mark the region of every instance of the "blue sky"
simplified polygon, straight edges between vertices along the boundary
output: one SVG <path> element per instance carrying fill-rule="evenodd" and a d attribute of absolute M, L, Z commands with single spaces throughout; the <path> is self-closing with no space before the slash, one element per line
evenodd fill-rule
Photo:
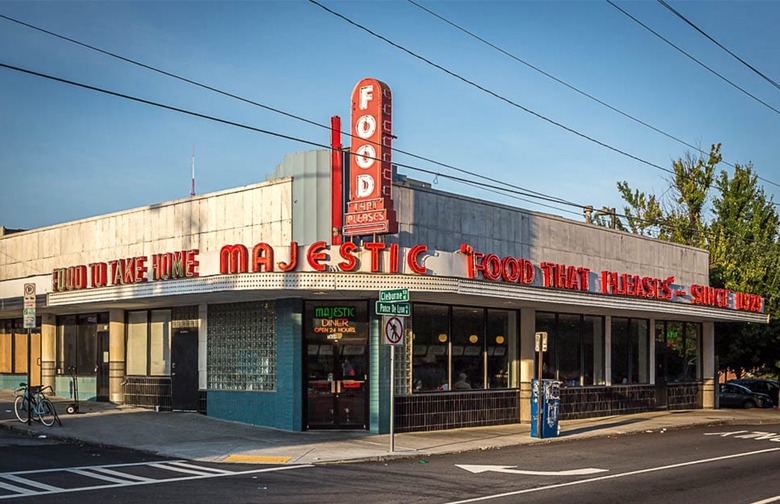
<path fill-rule="evenodd" d="M 333 114 L 348 122 L 352 87 L 364 76 L 384 80 L 393 90 L 395 147 L 492 178 L 583 205 L 622 207 L 615 183 L 624 179 L 634 188 L 659 193 L 667 189 L 667 173 L 599 146 L 477 89 L 377 39 L 308 2 L 0 2 L 1 14 L 326 125 Z M 116 98 L 0 68 L 0 225 L 13 228 L 34 228 L 189 196 L 192 145 L 196 149 L 197 193 L 204 193 L 263 181 L 287 153 L 310 149 L 305 145 Z M 758 175 L 780 185 L 780 115 L 729 86 L 636 24 L 605 1 L 559 2 L 428 2 L 419 3 L 527 62 L 637 118 L 680 139 L 708 150 L 710 143 L 721 142 L 725 162 L 753 163 Z M 690 148 L 636 123 L 576 93 L 466 35 L 406 1 L 362 2 L 326 2 L 326 6 L 420 55 L 528 109 L 615 148 L 665 168 Z M 133 66 L 0 18 L 0 62 L 320 143 L 329 142 L 328 131 Z M 780 2 L 674 2 L 670 4 L 714 38 L 774 80 L 780 81 Z M 656 2 L 616 2 L 627 11 L 718 72 L 779 110 L 780 91 L 740 64 Z M 582 213 L 575 208 L 538 206 L 538 200 L 522 201 L 401 167 L 401 174 L 434 183 L 437 188 L 578 219 Z M 396 153 L 395 161 L 446 174 L 452 171 Z M 766 191 L 778 200 L 779 186 L 763 182 Z"/>

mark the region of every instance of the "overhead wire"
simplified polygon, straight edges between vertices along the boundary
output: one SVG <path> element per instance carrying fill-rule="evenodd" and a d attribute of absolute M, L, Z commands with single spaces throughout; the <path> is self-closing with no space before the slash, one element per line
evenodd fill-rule
<path fill-rule="evenodd" d="M 191 116 L 272 136 L 312 146 L 331 150 L 335 150 L 332 146 L 298 137 L 248 125 L 210 115 L 197 112 L 114 91 L 20 67 L 0 62 L 0 67 L 53 81 L 144 104 Z M 482 182 L 466 179 L 449 174 L 435 171 L 404 163 L 393 161 L 394 165 L 411 170 L 463 183 L 467 182 L 473 185 L 496 190 L 496 186 Z M 502 190 L 523 196 L 532 197 L 555 203 L 566 204 L 573 207 L 583 208 L 581 204 L 570 202 L 562 203 L 559 198 L 545 195 L 530 195 L 524 191 L 510 189 L 501 186 Z M 382 161 L 381 159 L 365 155 L 364 158 Z"/>
<path fill-rule="evenodd" d="M 780 85 L 775 81 L 738 56 L 720 43 L 688 19 L 666 2 L 663 0 L 658 0 L 658 2 L 698 32 L 751 70 L 778 89 L 780 89 Z M 757 174 L 758 179 L 780 188 L 780 184 L 765 178 Z"/>
<path fill-rule="evenodd" d="M 100 48 L 8 16 L 0 14 L 0 18 L 10 21 L 43 33 L 75 44 L 152 71 L 208 90 L 303 122 L 326 129 L 330 129 L 330 127 L 298 115 L 230 93 L 214 87 L 141 62 Z M 575 207 L 582 208 L 583 205 L 511 184 L 463 169 L 422 156 L 417 155 L 394 147 L 394 152 L 403 154 L 466 174 L 517 189 L 519 191 L 511 191 L 513 198 L 543 207 L 551 208 L 563 212 L 579 215 L 580 214 L 557 207 L 529 200 L 518 196 L 523 194 L 527 196 Z M 466 182 L 466 179 L 457 179 L 461 183 L 467 183 L 473 187 L 474 183 Z M 494 190 L 501 189 L 494 187 L 490 188 Z M 628 218 L 627 216 L 619 215 L 619 217 Z M 396 166 L 403 166 L 397 162 Z M 348 133 L 347 136 L 355 137 Z"/>
<path fill-rule="evenodd" d="M 443 163 L 394 148 L 394 151 L 483 179 L 497 183 L 502 186 L 495 186 L 402 163 L 394 162 L 397 166 L 415 171 L 449 179 L 460 183 L 510 194 L 510 197 L 538 205 L 577 215 L 578 213 L 528 200 L 518 196 L 525 196 L 584 209 L 582 204 L 576 203 L 542 193 L 521 188 L 517 190 L 507 189 L 507 187 L 517 187 L 502 181 L 471 172 Z M 124 94 L 6 64 L 0 63 L 1 67 L 110 95 L 225 124 L 321 148 L 331 149 L 332 146 L 243 124 Z M 238 100 L 323 128 L 330 129 L 330 127 L 279 109 L 244 98 L 198 82 L 113 53 L 0 14 L 0 17 L 119 59 Z M 635 221 L 644 222 L 652 226 L 663 226 L 663 223 L 645 221 L 636 217 L 630 217 Z M 616 217 L 628 219 L 627 215 L 615 213 Z M 672 172 L 661 167 L 665 171 Z"/>
<path fill-rule="evenodd" d="M 407 0 L 408 2 L 434 17 L 510 58 L 575 92 L 643 126 L 683 145 L 703 155 L 709 154 L 699 147 L 688 142 L 676 136 L 650 124 L 624 111 L 585 91 L 526 61 L 514 54 L 491 42 L 460 25 L 424 6 L 414 0 Z M 732 168 L 736 168 L 735 164 L 722 160 L 724 164 Z M 761 180 L 779 187 L 779 184 L 769 180 L 761 178 Z M 660 3 L 664 0 L 658 0 Z"/>
<path fill-rule="evenodd" d="M 338 150 L 329 145 L 266 129 L 260 128 L 170 105 L 71 80 L 4 63 L 0 62 L 0 68 L 3 68 L 64 84 L 111 96 L 206 120 L 308 145 L 331 150 Z M 498 191 L 511 195 L 510 197 L 529 196 L 521 191 L 510 189 L 504 185 L 494 186 L 484 182 L 476 181 L 403 163 L 392 162 L 397 166 L 414 171 L 448 179 L 459 183 L 463 183 L 471 186 Z M 660 227 L 665 225 L 661 222 L 644 220 L 633 216 L 634 221 L 645 222 L 652 226 L 656 225 Z M 560 203 L 557 199 L 552 197 L 545 198 L 533 197 L 556 203 Z M 570 203 L 571 207 L 584 208 L 582 204 Z M 629 218 L 629 216 L 615 213 L 615 217 Z M 381 161 L 377 158 L 366 156 L 366 158 Z"/>
<path fill-rule="evenodd" d="M 678 51 L 714 75 L 759 103 L 778 114 L 780 114 L 780 111 L 771 105 L 752 94 L 746 90 L 725 77 L 696 58 L 675 44 L 623 9 L 610 0 L 605 1 L 617 10 Z"/>
<path fill-rule="evenodd" d="M 376 32 L 315 0 L 307 0 L 334 16 L 339 18 L 351 25 L 427 64 L 443 72 L 448 75 L 469 85 L 512 106 L 566 131 L 614 152 L 643 164 L 671 174 L 674 173 L 669 169 L 606 143 L 550 118 L 512 100 L 429 59 L 399 44 Z"/>
<path fill-rule="evenodd" d="M 769 77 L 762 72 L 727 48 L 687 18 L 665 1 L 663 0 L 657 0 L 659 3 L 695 30 L 734 58 L 763 79 L 778 89 L 780 89 L 780 85 L 773 79 Z"/>
<path fill-rule="evenodd" d="M 66 41 L 111 57 L 201 88 L 299 121 L 328 130 L 331 130 L 330 126 L 322 124 L 310 119 L 223 90 L 215 87 L 136 60 L 95 46 L 55 32 L 42 28 L 0 13 L 0 18 Z M 393 147 L 394 152 L 412 157 L 412 158 L 427 162 L 464 174 L 485 179 L 496 183 L 508 185 L 521 191 L 525 191 L 530 195 L 536 195 L 548 198 L 555 198 L 558 203 L 576 205 L 571 202 L 561 198 L 556 198 L 549 195 L 486 176 L 426 157 Z M 357 138 L 350 132 L 340 132 L 351 138 Z M 380 143 L 362 139 L 360 140 L 378 145 Z"/>

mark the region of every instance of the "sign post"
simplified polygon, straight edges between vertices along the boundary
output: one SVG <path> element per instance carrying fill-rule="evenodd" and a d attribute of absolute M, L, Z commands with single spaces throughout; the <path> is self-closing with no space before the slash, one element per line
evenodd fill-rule
<path fill-rule="evenodd" d="M 538 403 L 537 408 L 537 436 L 540 440 L 542 437 L 542 416 L 543 411 L 542 402 L 543 387 L 542 383 L 543 367 L 543 355 L 546 350 L 547 352 L 548 336 L 548 332 L 535 332 L 535 350 L 537 353 L 538 368 L 537 373 L 537 399 Z"/>
<path fill-rule="evenodd" d="M 32 328 L 35 328 L 36 310 L 36 283 L 25 283 L 23 294 L 23 325 L 27 330 L 27 420 L 27 424 L 31 426 L 31 415 L 32 403 L 30 395 L 32 373 L 31 370 L 31 346 L 32 342 L 31 335 Z"/>
<path fill-rule="evenodd" d="M 390 346 L 390 388 L 389 392 L 390 400 L 390 453 L 394 452 L 394 428 L 395 366 L 395 346 L 404 344 L 404 318 L 410 316 L 409 293 L 407 288 L 380 290 L 379 301 L 376 302 L 375 309 L 376 315 L 382 315 L 383 343 Z"/>
<path fill-rule="evenodd" d="M 390 346 L 390 442 L 390 452 L 394 452 L 394 416 L 395 374 L 394 370 L 395 366 L 395 346 L 404 344 L 404 324 L 403 319 L 396 316 L 383 316 L 383 343 Z"/>

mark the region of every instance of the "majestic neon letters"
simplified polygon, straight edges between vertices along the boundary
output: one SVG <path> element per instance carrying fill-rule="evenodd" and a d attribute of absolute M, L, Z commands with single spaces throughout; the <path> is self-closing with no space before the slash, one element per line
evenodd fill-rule
<path fill-rule="evenodd" d="M 466 259 L 460 272 L 456 269 L 451 274 L 468 278 L 548 288 L 668 301 L 762 313 L 764 309 L 764 299 L 759 295 L 700 285 L 692 285 L 688 293 L 675 283 L 675 277 L 671 276 L 664 279 L 610 271 L 593 272 L 588 268 L 552 262 L 534 264 L 531 260 L 509 256 L 502 257 L 473 250 L 471 246 L 463 243 L 457 253 Z M 421 244 L 402 250 L 397 243 L 366 242 L 359 246 L 351 241 L 332 246 L 320 240 L 306 247 L 291 241 L 286 255 L 287 261 L 275 261 L 275 248 L 263 241 L 250 248 L 241 244 L 224 245 L 219 252 L 219 274 L 228 275 L 252 273 L 293 272 L 305 269 L 318 272 L 332 271 L 427 275 L 436 273 L 426 266 L 427 246 Z M 119 259 L 54 269 L 52 273 L 52 292 L 63 292 L 100 287 L 140 284 L 153 281 L 199 277 L 198 249 L 180 251 Z"/>

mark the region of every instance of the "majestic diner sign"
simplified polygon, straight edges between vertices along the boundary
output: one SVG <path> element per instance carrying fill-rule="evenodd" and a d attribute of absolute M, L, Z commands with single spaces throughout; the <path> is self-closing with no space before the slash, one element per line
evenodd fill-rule
<path fill-rule="evenodd" d="M 477 251 L 465 243 L 454 253 L 431 251 L 423 244 L 409 248 L 378 242 L 366 242 L 361 247 L 349 241 L 339 245 L 329 245 L 323 240 L 307 246 L 292 242 L 285 249 L 281 261 L 275 247 L 262 241 L 250 248 L 241 244 L 224 245 L 219 251 L 218 273 L 222 275 L 257 273 L 309 271 L 316 272 L 356 272 L 450 276 L 547 288 L 684 303 L 760 313 L 765 310 L 762 296 L 702 285 L 684 286 L 677 284 L 674 276 L 658 278 L 608 270 L 593 271 L 585 267 L 544 261 L 536 263 L 531 260 L 509 256 L 502 257 Z M 200 277 L 199 250 L 192 249 L 166 253 L 120 259 L 55 269 L 52 278 L 52 292 L 61 292 L 91 288 Z M 343 314 L 333 314 L 341 319 Z"/>

